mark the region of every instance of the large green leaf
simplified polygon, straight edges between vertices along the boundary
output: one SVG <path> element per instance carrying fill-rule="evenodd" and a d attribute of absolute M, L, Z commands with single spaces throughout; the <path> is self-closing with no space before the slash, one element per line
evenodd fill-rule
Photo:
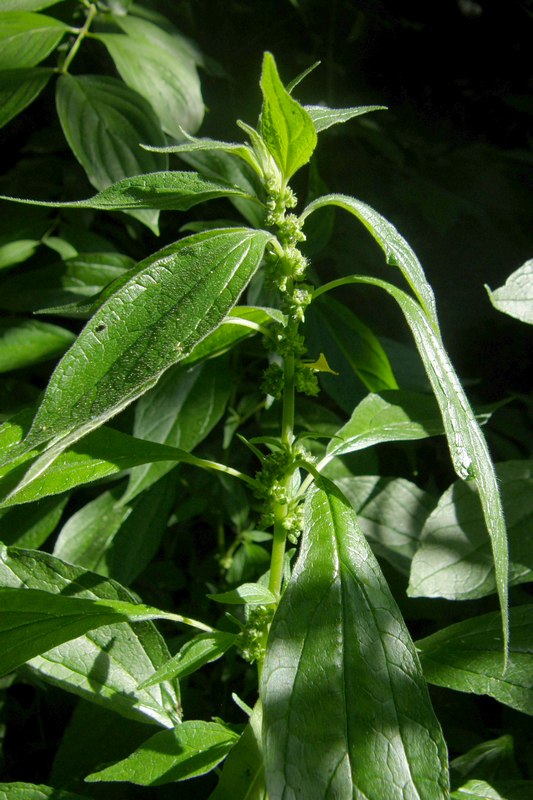
<path fill-rule="evenodd" d="M 76 338 L 72 332 L 59 326 L 31 319 L 9 317 L 0 320 L 0 373 L 29 366 L 58 357 L 66 351 Z"/>
<path fill-rule="evenodd" d="M 336 488 L 323 482 L 308 496 L 300 555 L 272 623 L 262 675 L 261 694 L 264 709 L 263 740 L 267 787 L 271 797 L 317 799 L 359 797 L 369 800 L 410 796 L 442 800 L 447 797 L 447 758 L 445 744 L 431 704 L 416 652 L 401 616 L 349 504 Z"/>
<path fill-rule="evenodd" d="M 226 358 L 220 358 L 189 368 L 178 365 L 168 370 L 154 388 L 140 398 L 136 406 L 133 432 L 136 437 L 179 448 L 188 452 L 194 449 L 210 432 L 224 413 L 232 389 L 231 372 Z M 138 468 L 132 472 L 128 488 L 123 499 L 126 502 L 151 485 L 174 466 L 176 462 L 164 463 L 160 462 Z"/>
<path fill-rule="evenodd" d="M 119 73 L 126 84 L 149 102 L 156 114 L 164 131 L 177 139 L 183 136 L 182 129 L 193 134 L 200 126 L 204 113 L 204 109 L 199 78 L 194 61 L 186 54 L 182 53 L 181 57 L 147 38 L 134 38 L 125 34 L 96 34 L 96 38 L 104 44 L 113 60 Z M 145 144 L 157 144 L 147 140 Z"/>
<path fill-rule="evenodd" d="M 398 267 L 411 288 L 417 297 L 436 335 L 439 330 L 434 294 L 426 278 L 420 262 L 408 243 L 399 233 L 393 225 L 380 214 L 368 205 L 352 197 L 339 194 L 330 194 L 318 198 L 309 204 L 299 219 L 303 221 L 312 213 L 321 208 L 332 206 L 337 206 L 354 215 L 365 227 L 380 246 L 385 254 L 387 264 Z"/>
<path fill-rule="evenodd" d="M 27 451 L 55 436 L 52 446 L 34 465 L 25 483 L 41 474 L 60 452 L 117 413 L 154 385 L 165 370 L 188 355 L 199 342 L 221 323 L 260 264 L 270 233 L 237 228 L 211 231 L 186 238 L 165 248 L 139 264 L 129 279 L 94 315 L 55 370 L 29 433 L 21 447 Z"/>
<path fill-rule="evenodd" d="M 238 734 L 218 722 L 186 721 L 172 730 L 158 733 L 151 737 L 127 758 L 111 766 L 90 775 L 85 779 L 89 782 L 112 781 L 123 781 L 146 786 L 157 786 L 171 782 L 190 779 L 209 772 L 222 761 L 238 740 Z"/>
<path fill-rule="evenodd" d="M 346 122 L 356 117 L 373 111 L 382 110 L 386 110 L 386 106 L 366 106 L 343 108 L 329 108 L 324 106 L 314 105 L 303 106 L 310 116 L 317 132 L 318 133 L 329 128 L 334 125 Z"/>
<path fill-rule="evenodd" d="M 298 169 L 308 163 L 317 143 L 317 136 L 314 124 L 308 112 L 288 93 L 280 79 L 273 56 L 265 52 L 260 83 L 263 95 L 263 103 L 260 122 L 260 131 L 267 148 L 275 160 L 286 182 Z"/>
<path fill-rule="evenodd" d="M 508 639 L 508 600 L 509 560 L 507 536 L 500 493 L 495 471 L 485 439 L 477 422 L 464 391 L 444 348 L 439 334 L 425 311 L 410 295 L 387 282 L 365 276 L 352 276 L 326 285 L 325 289 L 351 283 L 372 285 L 383 289 L 396 300 L 410 328 L 440 409 L 455 471 L 462 480 L 471 480 L 476 486 L 490 538 L 494 563 L 496 584 L 501 608 L 505 647 L 503 652 L 505 656 Z"/>
<path fill-rule="evenodd" d="M 533 324 L 533 259 L 529 259 L 517 270 L 510 275 L 503 286 L 493 291 L 486 286 L 490 301 L 496 309 L 526 323 Z"/>
<path fill-rule="evenodd" d="M 30 68 L 4 70 L 0 72 L 0 128 L 5 125 L 38 97 L 43 90 L 54 73 L 52 69 L 36 67 Z"/>
<path fill-rule="evenodd" d="M 92 208 L 102 210 L 132 210 L 139 209 L 186 210 L 202 202 L 222 197 L 250 197 L 246 192 L 237 187 L 203 178 L 195 172 L 185 171 L 166 171 L 133 176 L 113 184 L 89 199 L 69 202 L 54 202 L 30 200 L 0 195 L 0 199 L 38 206 L 69 208 Z"/>
<path fill-rule="evenodd" d="M 0 70 L 17 68 L 32 67 L 45 59 L 59 43 L 69 27 L 59 20 L 40 14 L 14 11 L 2 14 L 0 18 Z"/>
<path fill-rule="evenodd" d="M 441 597 L 456 600 L 463 600 L 484 597 L 496 591 L 495 567 L 477 494 L 469 483 L 456 482 L 442 495 L 436 508 L 426 522 L 420 538 L 420 545 L 412 564 L 408 593 L 412 596 Z M 533 579 L 533 461 L 511 461 L 496 465 L 496 474 L 502 497 L 510 550 L 509 575 L 510 584 L 529 582 Z"/>
<path fill-rule="evenodd" d="M 431 683 L 458 691 L 490 695 L 500 702 L 533 716 L 533 604 L 510 608 L 510 644 L 508 665 L 504 674 L 501 668 L 502 637 L 500 616 L 496 612 L 471 618 L 450 626 L 416 642 L 426 679 Z"/>
<path fill-rule="evenodd" d="M 169 659 L 170 655 L 164 641 L 151 622 L 113 624 L 96 629 L 32 659 L 27 666 L 41 678 L 127 717 L 169 728 L 173 727 L 179 720 L 180 706 L 176 683 L 169 681 L 140 691 L 137 687 Z M 60 595 L 88 600 L 101 599 L 131 603 L 135 600 L 127 590 L 118 584 L 81 568 L 69 565 L 46 553 L 15 548 L 0 548 L 0 587 L 26 587 Z"/>
<path fill-rule="evenodd" d="M 382 478 L 378 476 L 354 476 L 340 478 L 335 481 L 356 512 L 362 529 L 376 555 L 384 558 L 405 574 L 409 574 L 411 561 L 417 550 L 421 531 L 428 516 L 435 507 L 435 499 L 428 493 L 409 481 L 402 478 L 392 479 Z"/>
<path fill-rule="evenodd" d="M 164 144 L 164 137 L 157 118 L 148 102 L 118 80 L 104 76 L 82 76 L 62 75 L 57 83 L 56 102 L 59 119 L 68 144 L 83 167 L 92 185 L 100 191 L 125 177 L 164 170 L 169 165 L 166 154 L 148 152 L 139 146 L 142 142 L 157 145 Z M 158 211 L 135 211 L 131 213 L 157 232 Z"/>

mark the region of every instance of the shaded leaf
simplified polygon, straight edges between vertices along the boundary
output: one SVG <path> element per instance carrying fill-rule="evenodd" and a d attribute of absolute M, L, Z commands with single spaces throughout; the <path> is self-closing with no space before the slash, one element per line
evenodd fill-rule
<path fill-rule="evenodd" d="M 0 129 L 36 99 L 43 90 L 54 73 L 52 69 L 37 67 L 33 68 L 4 70 L 0 72 Z"/>
<path fill-rule="evenodd" d="M 126 177 L 143 173 L 151 173 L 166 169 L 168 165 L 167 157 L 163 154 L 148 152 L 140 148 L 139 143 L 164 144 L 164 136 L 154 112 L 146 100 L 116 79 L 103 76 L 82 76 L 62 75 L 58 80 L 56 92 L 57 111 L 64 134 L 71 149 L 86 172 L 90 182 L 97 190 L 102 190 Z M 137 211 L 130 212 L 156 232 L 158 215 L 157 211 Z"/>
<path fill-rule="evenodd" d="M 123 781 L 146 786 L 156 786 L 171 782 L 189 779 L 209 772 L 224 759 L 239 738 L 237 734 L 223 725 L 214 722 L 186 721 L 172 730 L 158 733 L 151 737 L 126 759 L 102 770 L 91 774 L 85 780 L 89 782 L 110 781 Z"/>
<path fill-rule="evenodd" d="M 59 326 L 31 319 L 15 318 L 5 318 L 0 320 L 0 372 L 5 372 L 29 366 L 56 358 L 64 353 L 76 338 L 74 334 L 68 330 Z"/>
<path fill-rule="evenodd" d="M 260 683 L 264 711 L 263 742 L 268 791 L 271 797 L 305 797 L 309 800 L 356 796 L 380 800 L 395 793 L 444 800 L 447 796 L 447 761 L 445 744 L 431 705 L 416 653 L 400 614 L 347 501 L 334 486 L 321 482 L 308 498 L 300 554 L 273 621 Z"/>
<path fill-rule="evenodd" d="M 502 646 L 501 620 L 499 613 L 491 613 L 459 622 L 416 642 L 426 679 L 431 683 L 458 691 L 488 695 L 503 703 L 527 714 L 533 715 L 533 604 L 510 608 L 510 641 L 509 658 L 506 671 L 502 672 Z"/>
<path fill-rule="evenodd" d="M 45 15 L 25 12 L 21 10 L 1 14 L 0 37 L 0 70 L 18 68 L 33 67 L 46 58 L 59 43 L 69 28 L 61 21 Z"/>
<path fill-rule="evenodd" d="M 138 690 L 138 684 L 149 677 L 171 657 L 165 643 L 152 622 L 114 624 L 97 629 L 34 658 L 27 665 L 39 678 L 105 707 L 126 717 L 170 728 L 179 721 L 180 705 L 176 684 L 170 680 L 145 690 Z M 46 553 L 14 548 L 0 548 L 0 586 L 26 587 L 88 599 L 104 599 L 134 602 L 134 597 L 123 586 L 81 568 L 69 565 Z"/>
<path fill-rule="evenodd" d="M 31 549 L 37 549 L 41 547 L 55 529 L 61 517 L 69 496 L 65 495 L 61 497 L 48 497 L 30 505 L 25 505 L 3 511 L 0 517 L 0 539 L 4 544 Z"/>
<path fill-rule="evenodd" d="M 477 494 L 469 483 L 455 482 L 441 497 L 436 508 L 427 520 L 421 535 L 420 546 L 413 560 L 408 591 L 410 596 L 440 597 L 456 600 L 463 600 L 483 597 L 495 592 L 497 588 L 494 562 L 481 508 Z M 533 461 L 511 461 L 496 465 L 496 476 L 501 493 L 509 544 L 509 583 L 513 585 L 533 580 Z"/>
<path fill-rule="evenodd" d="M 257 701 L 249 721 L 241 737 L 229 754 L 224 764 L 221 776 L 214 792 L 210 795 L 209 800 L 268 800 L 265 782 L 263 761 L 261 747 L 262 707 L 260 701 Z"/>

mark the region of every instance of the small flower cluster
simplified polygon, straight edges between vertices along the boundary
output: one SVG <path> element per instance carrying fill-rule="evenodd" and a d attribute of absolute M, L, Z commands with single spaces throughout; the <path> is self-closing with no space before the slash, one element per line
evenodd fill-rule
<path fill-rule="evenodd" d="M 247 618 L 246 624 L 237 638 L 237 648 L 244 659 L 251 663 L 263 659 L 265 651 L 265 633 L 273 617 L 275 609 L 275 605 L 258 605 L 248 607 Z"/>

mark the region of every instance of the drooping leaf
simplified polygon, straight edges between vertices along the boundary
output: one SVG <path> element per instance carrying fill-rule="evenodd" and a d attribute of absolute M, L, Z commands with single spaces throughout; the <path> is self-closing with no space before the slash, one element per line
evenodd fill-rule
<path fill-rule="evenodd" d="M 257 701 L 243 734 L 228 756 L 224 764 L 221 776 L 214 792 L 210 795 L 209 800 L 268 800 L 265 783 L 264 768 L 261 745 L 262 709 L 261 702 Z"/>
<path fill-rule="evenodd" d="M 71 331 L 56 325 L 26 318 L 7 318 L 0 319 L 0 372 L 5 372 L 29 366 L 56 358 L 64 353 L 74 341 L 76 337 Z"/>
<path fill-rule="evenodd" d="M 165 370 L 188 355 L 198 343 L 221 323 L 258 267 L 271 234 L 247 229 L 214 230 L 186 238 L 165 248 L 139 264 L 129 279 L 94 315 L 55 370 L 29 433 L 22 447 L 27 451 L 55 436 L 55 443 L 36 463 L 25 479 L 25 483 L 41 474 L 60 452 L 117 413 L 154 385 Z"/>
<path fill-rule="evenodd" d="M 495 613 L 470 618 L 450 626 L 416 642 L 426 679 L 431 683 L 458 691 L 488 695 L 503 703 L 527 714 L 533 715 L 533 604 L 510 608 L 510 641 L 509 660 L 505 674 L 501 668 L 502 636 L 500 615 Z"/>
<path fill-rule="evenodd" d="M 114 624 L 96 629 L 32 659 L 27 665 L 39 678 L 105 707 L 126 717 L 170 728 L 179 722 L 180 706 L 178 686 L 170 680 L 145 690 L 138 689 L 138 685 L 169 659 L 170 655 L 163 639 L 151 622 Z M 0 585 L 6 587 L 27 587 L 89 600 L 96 599 L 118 600 L 128 603 L 135 602 L 133 597 L 123 586 L 83 569 L 69 565 L 46 553 L 15 548 L 0 548 Z"/>
<path fill-rule="evenodd" d="M 464 391 L 442 344 L 440 336 L 421 306 L 408 294 L 387 282 L 365 276 L 351 276 L 332 283 L 330 287 L 352 283 L 362 283 L 382 288 L 396 300 L 410 328 L 440 409 L 455 471 L 461 479 L 473 481 L 477 489 L 492 548 L 497 589 L 502 615 L 502 625 L 504 633 L 504 661 L 506 657 L 508 638 L 508 600 L 509 558 L 506 528 L 503 514 L 501 498 L 494 468 L 485 439 L 477 422 Z"/>
<path fill-rule="evenodd" d="M 486 287 L 492 305 L 498 310 L 526 323 L 533 324 L 533 259 L 529 259 L 517 270 L 510 275 L 503 286 L 493 291 Z"/>
<path fill-rule="evenodd" d="M 314 124 L 308 112 L 288 93 L 280 79 L 273 56 L 265 52 L 260 83 L 263 96 L 263 104 L 261 114 L 260 129 L 262 137 L 268 149 L 275 160 L 286 181 L 300 168 L 309 162 L 317 143 L 317 136 Z"/>
<path fill-rule="evenodd" d="M 20 11 L 14 11 L 1 14 L 0 29 L 0 70 L 19 68 L 33 67 L 46 58 L 59 43 L 69 28 L 61 21 L 45 15 Z"/>
<path fill-rule="evenodd" d="M 317 105 L 307 105 L 303 106 L 310 116 L 317 132 L 319 133 L 337 124 L 346 122 L 356 117 L 373 111 L 386 110 L 386 106 L 365 106 L 335 109 Z"/>
<path fill-rule="evenodd" d="M 323 800 L 327 797 L 364 797 L 370 800 L 392 797 L 393 786 L 398 795 L 444 800 L 447 796 L 447 756 L 443 737 L 435 717 L 413 643 L 376 562 L 357 523 L 354 512 L 336 488 L 323 482 L 308 497 L 300 554 L 273 621 L 263 668 L 260 692 L 264 708 L 263 741 L 267 787 L 271 797 L 304 797 L 308 800 Z"/>
<path fill-rule="evenodd" d="M 74 154 L 86 172 L 90 182 L 97 190 L 102 190 L 126 177 L 165 170 L 168 165 L 167 155 L 149 152 L 140 148 L 140 143 L 164 144 L 164 136 L 154 112 L 148 102 L 118 80 L 105 76 L 84 76 L 62 75 L 57 83 L 56 96 L 57 111 L 64 134 Z M 131 213 L 153 230 L 157 231 L 158 211 L 136 210 Z"/>
<path fill-rule="evenodd" d="M 318 198 L 309 204 L 299 219 L 303 222 L 312 212 L 324 207 L 337 206 L 356 216 L 383 250 L 386 258 L 387 264 L 398 267 L 419 301 L 437 336 L 439 328 L 433 291 L 426 278 L 420 262 L 408 243 L 399 233 L 394 226 L 380 214 L 368 205 L 354 198 L 339 194 L 330 194 Z"/>
<path fill-rule="evenodd" d="M 376 555 L 384 558 L 405 574 L 409 574 L 410 564 L 418 548 L 421 531 L 428 516 L 435 507 L 435 499 L 429 494 L 413 483 L 402 478 L 392 479 L 382 478 L 378 476 L 355 476 L 341 478 L 335 481 L 356 512 L 362 529 Z"/>
<path fill-rule="evenodd" d="M 188 369 L 179 365 L 168 370 L 154 388 L 141 397 L 136 406 L 133 434 L 137 437 L 179 448 L 188 452 L 193 450 L 209 433 L 220 419 L 225 410 L 232 386 L 231 373 L 226 359 L 220 358 Z M 126 502 L 151 485 L 174 466 L 176 462 L 160 463 L 140 467 L 131 473 L 129 485 L 123 499 Z"/>
<path fill-rule="evenodd" d="M 158 786 L 166 783 L 188 779 L 208 773 L 221 762 L 238 740 L 239 736 L 232 730 L 217 722 L 186 721 L 171 730 L 158 733 L 151 737 L 127 758 L 111 766 L 87 776 L 86 781 L 90 782 L 111 781 L 124 781 L 145 786 Z"/>
<path fill-rule="evenodd" d="M 0 800 L 84 800 L 81 795 L 40 784 L 40 785 L 21 782 L 14 782 L 10 783 L 0 783 Z"/>
<path fill-rule="evenodd" d="M 212 633 L 203 633 L 198 635 L 184 645 L 176 655 L 165 664 L 150 678 L 142 683 L 140 688 L 145 688 L 156 684 L 164 680 L 176 678 L 180 679 L 196 671 L 203 666 L 218 659 L 235 643 L 236 635 L 231 633 L 216 631 Z"/>
<path fill-rule="evenodd" d="M 94 35 L 107 49 L 119 73 L 126 84 L 144 98 L 153 108 L 164 131 L 175 138 L 180 138 L 182 129 L 193 134 L 200 126 L 204 113 L 204 109 L 199 78 L 194 61 L 186 54 L 182 52 L 181 57 L 147 38 L 134 38 L 126 35 L 105 33 Z M 158 144 L 155 142 L 145 141 L 149 144 Z"/>
<path fill-rule="evenodd" d="M 477 495 L 469 483 L 456 482 L 442 495 L 436 508 L 426 522 L 421 536 L 419 548 L 413 561 L 408 592 L 411 596 L 442 597 L 455 600 L 463 600 L 483 597 L 495 592 L 497 588 L 490 540 L 487 536 L 482 512 Z M 496 476 L 501 493 L 509 544 L 509 581 L 511 585 L 532 581 L 533 575 L 533 461 L 511 461 L 496 465 Z"/>
<path fill-rule="evenodd" d="M 0 72 L 0 128 L 7 124 L 10 120 L 16 116 L 35 100 L 43 90 L 54 73 L 52 69 L 39 67 L 29 68 L 4 70 Z"/>
<path fill-rule="evenodd" d="M 132 210 L 139 209 L 186 210 L 197 204 L 221 197 L 250 197 L 244 191 L 234 186 L 202 178 L 196 172 L 178 171 L 167 171 L 132 176 L 109 186 L 93 197 L 86 200 L 66 202 L 52 202 L 0 196 L 0 199 L 27 204 L 50 207 L 72 208 L 91 208 L 101 210 Z"/>

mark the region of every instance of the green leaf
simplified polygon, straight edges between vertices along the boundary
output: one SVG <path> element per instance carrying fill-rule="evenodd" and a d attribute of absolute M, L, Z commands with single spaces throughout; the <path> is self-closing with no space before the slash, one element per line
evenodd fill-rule
<path fill-rule="evenodd" d="M 138 690 L 138 684 L 149 677 L 171 657 L 165 643 L 152 622 L 114 624 L 97 629 L 32 659 L 27 665 L 37 677 L 129 718 L 169 728 L 179 722 L 180 702 L 176 684 L 168 681 L 146 690 Z M 88 599 L 104 599 L 134 602 L 134 597 L 126 589 L 115 582 L 68 564 L 46 553 L 12 548 L 0 548 L 0 585 L 36 589 Z"/>
<path fill-rule="evenodd" d="M 451 794 L 451 800 L 508 800 L 501 796 L 494 788 L 484 781 L 477 780 L 467 781 L 467 783 Z"/>
<path fill-rule="evenodd" d="M 24 239 L 12 241 L 0 246 L 0 269 L 4 269 L 26 261 L 34 254 L 41 241 L 33 239 Z"/>
<path fill-rule="evenodd" d="M 126 177 L 165 170 L 168 166 L 167 155 L 151 153 L 140 148 L 140 143 L 163 144 L 165 140 L 158 121 L 151 107 L 146 100 L 116 79 L 103 76 L 82 76 L 62 75 L 57 83 L 56 96 L 57 111 L 64 134 L 71 149 L 86 172 L 90 182 L 97 190 L 102 190 Z M 137 210 L 131 213 L 156 232 L 158 212 Z"/>
<path fill-rule="evenodd" d="M 227 155 L 233 156 L 241 160 L 255 171 L 259 173 L 259 167 L 253 151 L 249 145 L 245 144 L 233 143 L 207 138 L 197 138 L 188 134 L 184 130 L 182 134 L 186 136 L 186 140 L 177 144 L 168 145 L 163 147 L 155 147 L 147 145 L 143 145 L 144 149 L 158 152 L 171 153 L 179 155 L 193 153 L 223 153 Z"/>
<path fill-rule="evenodd" d="M 214 230 L 185 238 L 167 247 L 140 263 L 129 279 L 94 315 L 55 370 L 29 433 L 22 446 L 27 451 L 55 436 L 55 443 L 36 464 L 31 479 L 38 476 L 60 452 L 117 413 L 154 385 L 165 370 L 188 355 L 199 342 L 221 323 L 260 264 L 270 233 L 245 229 Z"/>
<path fill-rule="evenodd" d="M 139 209 L 186 210 L 200 203 L 222 197 L 250 197 L 238 187 L 205 179 L 194 172 L 167 171 L 134 176 L 120 181 L 108 187 L 91 198 L 84 200 L 65 202 L 52 202 L 4 196 L 0 195 L 0 199 L 38 206 L 70 208 L 91 208 L 101 210 L 132 210 Z"/>
<path fill-rule="evenodd" d="M 231 371 L 225 357 L 189 368 L 178 365 L 169 369 L 152 390 L 142 396 L 136 405 L 133 434 L 137 437 L 175 447 L 190 452 L 207 436 L 221 418 L 226 408 L 232 386 Z M 174 466 L 176 462 L 164 463 L 160 462 L 144 467 L 140 467 L 131 473 L 129 485 L 122 500 L 126 502 L 151 485 Z"/>
<path fill-rule="evenodd" d="M 149 42 L 164 50 L 176 61 L 182 62 L 184 58 L 192 61 L 201 67 L 204 63 L 204 57 L 195 43 L 181 34 L 168 19 L 158 15 L 158 24 L 149 21 L 146 17 L 140 18 L 129 14 L 125 16 L 115 16 L 114 21 L 117 26 L 132 39 Z M 134 14 L 142 14 L 143 9 L 136 5 Z"/>
<path fill-rule="evenodd" d="M 111 766 L 90 775 L 85 780 L 89 782 L 112 781 L 124 781 L 145 786 L 156 786 L 171 782 L 189 779 L 208 773 L 223 760 L 239 738 L 237 734 L 225 726 L 214 722 L 186 721 L 172 730 L 158 733 L 151 737 L 127 758 Z"/>
<path fill-rule="evenodd" d="M 204 113 L 204 109 L 199 78 L 194 61 L 187 54 L 181 53 L 181 57 L 147 38 L 136 38 L 120 34 L 98 34 L 93 36 L 105 45 L 120 75 L 126 84 L 144 98 L 153 108 L 164 131 L 175 138 L 181 138 L 183 130 L 193 133 L 200 127 Z M 147 140 L 147 144 L 156 144 Z"/>
<path fill-rule="evenodd" d="M 504 735 L 495 739 L 481 742 L 462 755 L 455 758 L 450 763 L 452 779 L 460 779 L 461 783 L 470 778 L 477 778 L 491 782 L 513 780 L 518 778 L 520 774 L 514 756 L 514 743 L 512 735 Z"/>
<path fill-rule="evenodd" d="M 356 199 L 345 195 L 337 194 L 330 194 L 316 199 L 307 206 L 300 218 L 302 222 L 312 213 L 321 208 L 333 205 L 342 208 L 357 217 L 380 246 L 385 254 L 387 264 L 398 267 L 419 301 L 429 321 L 437 334 L 439 330 L 434 294 L 426 278 L 421 265 L 418 259 L 408 243 L 399 233 L 393 225 L 371 207 Z"/>
<path fill-rule="evenodd" d="M 17 508 L 8 509 L 2 512 L 0 518 L 0 539 L 4 544 L 31 549 L 40 548 L 55 529 L 62 515 L 65 506 L 69 498 L 67 494 L 60 497 L 48 497 L 30 505 L 24 505 Z"/>
<path fill-rule="evenodd" d="M 360 529 L 355 514 L 337 488 L 323 482 L 311 492 L 306 504 L 304 531 L 299 557 L 273 620 L 263 670 L 260 692 L 264 708 L 263 741 L 267 787 L 271 797 L 300 796 L 310 800 L 338 797 L 363 797 L 367 800 L 382 800 L 393 793 L 432 800 L 447 798 L 447 758 L 444 740 L 431 706 L 417 655 L 400 613 Z"/>
<path fill-rule="evenodd" d="M 36 656 L 103 625 L 128 621 L 143 621 L 160 617 L 160 612 L 148 606 L 115 600 L 91 599 L 64 596 L 37 589 L 22 588 L 0 588 L 0 602 L 2 609 L 2 617 L 0 621 L 0 674 L 4 675 Z"/>
<path fill-rule="evenodd" d="M 166 680 L 176 678 L 180 679 L 196 671 L 206 664 L 217 660 L 235 643 L 236 635 L 231 633 L 216 631 L 215 632 L 199 634 L 184 645 L 176 655 L 165 664 L 150 678 L 142 683 L 139 688 L 145 688 Z"/>
<path fill-rule="evenodd" d="M 331 366 L 340 376 L 325 377 L 321 380 L 325 389 L 348 413 L 352 412 L 355 404 L 364 389 L 373 392 L 399 388 L 384 349 L 370 328 L 366 325 L 348 308 L 330 297 L 321 297 L 306 312 L 306 340 L 310 353 L 324 352 Z"/>
<path fill-rule="evenodd" d="M 47 8 L 65 1 L 66 0 L 2 0 L 2 13 L 14 11 L 18 12 L 25 11 L 39 11 L 45 8 Z"/>
<path fill-rule="evenodd" d="M 288 181 L 297 170 L 309 162 L 317 143 L 317 134 L 312 120 L 306 109 L 290 96 L 280 79 L 273 56 L 267 52 L 264 56 L 260 85 L 263 95 L 263 104 L 261 113 L 260 130 L 262 138 L 281 171 L 284 181 Z"/>
<path fill-rule="evenodd" d="M 444 433 L 444 427 L 438 403 L 432 396 L 398 390 L 367 395 L 355 409 L 349 421 L 338 430 L 328 446 L 329 459 L 381 443 L 395 441 L 412 441 Z"/>
<path fill-rule="evenodd" d="M 533 324 L 533 259 L 529 259 L 517 270 L 510 275 L 503 286 L 493 291 L 487 285 L 486 288 L 492 305 L 498 310 L 528 324 Z"/>
<path fill-rule="evenodd" d="M 43 785 L 39 785 L 20 782 L 15 782 L 11 783 L 0 783 L 0 800 L 84 800 L 83 796 L 70 792 L 57 789 Z"/>
<path fill-rule="evenodd" d="M 8 13 L 2 13 L 0 29 L 0 70 L 34 66 L 46 58 L 58 45 L 69 27 L 59 20 L 40 14 L 13 11 Z"/>
<path fill-rule="evenodd" d="M 5 318 L 0 320 L 0 372 L 6 372 L 50 360 L 63 354 L 76 338 L 72 332 L 59 326 L 31 319 L 15 318 Z"/>
<path fill-rule="evenodd" d="M 0 74 L 0 128 L 7 124 L 10 120 L 16 116 L 35 100 L 43 90 L 54 73 L 52 69 L 36 67 L 32 68 L 3 70 Z"/>
<path fill-rule="evenodd" d="M 509 560 L 507 536 L 498 483 L 485 439 L 477 422 L 458 378 L 433 324 L 419 304 L 403 291 L 387 282 L 365 276 L 352 276 L 329 284 L 330 287 L 350 283 L 362 283 L 382 288 L 397 301 L 410 328 L 440 409 L 455 471 L 461 479 L 473 481 L 477 489 L 491 543 L 495 568 L 495 578 L 502 615 L 502 623 L 504 634 L 504 661 L 506 657 L 508 638 L 508 600 Z"/>
<path fill-rule="evenodd" d="M 426 679 L 431 683 L 458 691 L 487 695 L 526 714 L 533 715 L 533 604 L 510 608 L 510 645 L 508 665 L 504 674 L 501 668 L 502 637 L 499 613 L 491 613 L 454 624 L 416 642 Z"/>
<path fill-rule="evenodd" d="M 374 111 L 383 110 L 387 110 L 387 106 L 364 106 L 336 109 L 315 105 L 303 106 L 310 116 L 317 132 L 318 133 L 331 127 L 334 125 L 346 122 L 358 116 Z"/>
<path fill-rule="evenodd" d="M 356 476 L 337 479 L 335 482 L 348 500 L 357 514 L 362 529 L 376 555 L 384 558 L 405 574 L 409 574 L 411 561 L 417 550 L 421 531 L 428 516 L 435 507 L 434 497 L 404 478 L 392 479 L 382 478 L 378 476 Z"/>
<path fill-rule="evenodd" d="M 207 594 L 208 598 L 222 604 L 248 604 L 252 605 L 259 604 L 270 604 L 276 602 L 276 597 L 268 588 L 258 583 L 245 583 L 233 590 L 216 594 Z"/>
<path fill-rule="evenodd" d="M 209 800 L 268 800 L 265 784 L 264 769 L 261 746 L 262 708 L 260 701 L 257 701 L 249 721 L 241 737 L 228 756 L 224 764 L 221 777 L 214 792 L 210 795 Z"/>
<path fill-rule="evenodd" d="M 482 513 L 477 495 L 469 484 L 456 482 L 442 495 L 436 508 L 426 522 L 421 536 L 419 549 L 413 561 L 408 592 L 409 596 L 442 597 L 455 600 L 463 600 L 484 597 L 496 591 L 497 587 L 490 540 L 487 536 Z M 501 493 L 509 544 L 509 583 L 513 585 L 531 581 L 533 577 L 533 461 L 510 461 L 496 466 L 496 476 Z"/>

